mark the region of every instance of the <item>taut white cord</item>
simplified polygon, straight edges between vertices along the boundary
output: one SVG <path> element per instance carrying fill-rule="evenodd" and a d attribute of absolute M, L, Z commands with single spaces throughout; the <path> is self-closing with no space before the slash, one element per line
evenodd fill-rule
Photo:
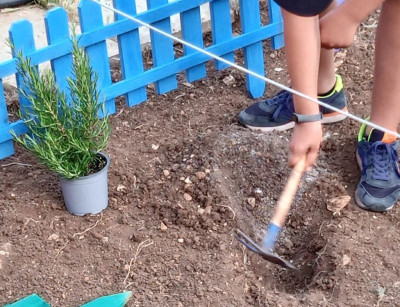
<path fill-rule="evenodd" d="M 195 50 L 200 52 L 212 58 L 222 62 L 235 68 L 239 70 L 255 77 L 273 85 L 279 88 L 306 99 L 326 108 L 344 115 L 362 124 L 366 124 L 367 125 L 400 138 L 400 134 L 394 131 L 385 128 L 372 122 L 365 120 L 354 115 L 343 111 L 330 105 L 320 101 L 277 82 L 264 76 L 262 76 L 246 68 L 236 64 L 212 53 L 188 42 L 181 39 L 159 29 L 132 16 L 101 2 L 97 0 L 90 0 L 96 3 L 103 7 L 137 23 L 138 24 L 165 36 Z"/>

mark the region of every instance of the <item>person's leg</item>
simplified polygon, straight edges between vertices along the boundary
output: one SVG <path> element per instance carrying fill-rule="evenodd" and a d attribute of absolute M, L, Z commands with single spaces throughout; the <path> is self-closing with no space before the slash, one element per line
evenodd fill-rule
<path fill-rule="evenodd" d="M 398 148 L 399 142 L 393 135 L 362 125 L 359 135 L 357 157 L 361 170 L 361 177 L 355 194 L 356 204 L 365 209 L 375 211 L 387 211 L 395 205 L 400 196 L 400 175 L 398 167 Z M 386 0 L 383 5 L 376 36 L 374 85 L 373 89 L 371 115 L 370 120 L 388 129 L 396 131 L 400 122 L 400 99 L 398 95 L 400 88 L 400 0 Z"/>
<path fill-rule="evenodd" d="M 320 55 L 320 59 L 318 79 L 318 94 L 322 94 L 327 93 L 332 90 L 335 84 L 336 80 L 334 66 L 334 49 L 329 49 L 321 48 Z M 337 7 L 336 1 L 333 1 L 331 5 L 319 16 L 321 18 L 331 11 Z"/>
<path fill-rule="evenodd" d="M 287 43 L 287 37 L 288 33 L 292 33 L 297 42 L 292 56 L 287 56 L 288 61 L 293 63 L 288 66 L 292 65 L 302 67 L 295 73 L 291 75 L 297 75 L 304 88 L 304 93 L 316 98 L 316 94 L 319 94 L 319 99 L 325 103 L 346 111 L 347 107 L 346 99 L 342 81 L 340 76 L 336 76 L 334 70 L 334 59 L 333 50 L 322 49 L 319 45 L 313 49 L 318 51 L 306 58 L 300 55 L 301 51 L 309 48 L 307 40 L 311 31 L 315 37 L 319 39 L 319 34 L 318 17 L 320 18 L 336 7 L 336 1 L 333 1 L 331 5 L 322 13 L 318 16 L 311 17 L 303 17 L 287 12 L 283 11 L 285 30 L 285 51 L 290 53 Z M 294 109 L 293 95 L 286 91 L 281 91 L 272 98 L 258 102 L 248 107 L 241 112 L 238 117 L 240 123 L 246 127 L 255 130 L 260 130 L 264 132 L 279 131 L 290 129 L 294 127 L 292 116 Z M 320 108 L 320 111 L 324 114 L 323 123 L 331 123 L 343 120 L 346 116 L 337 112 L 333 112 L 327 108 Z M 314 22 L 313 29 L 309 29 L 306 23 L 311 20 Z M 293 87 L 301 91 L 303 90 L 294 83 L 298 82 L 291 80 Z M 308 66 L 310 62 L 317 64 L 317 70 Z M 293 29 L 289 29 L 294 22 L 296 24 Z M 304 98 L 305 104 L 312 103 Z M 313 70 L 313 75 L 308 74 L 311 69 Z M 315 88 L 311 89 L 311 84 Z"/>
<path fill-rule="evenodd" d="M 388 129 L 396 131 L 400 122 L 400 99 L 399 95 L 400 91 L 400 0 L 386 0 L 382 6 L 382 10 L 376 35 L 375 50 L 375 61 L 374 84 L 372 98 L 371 121 Z"/>

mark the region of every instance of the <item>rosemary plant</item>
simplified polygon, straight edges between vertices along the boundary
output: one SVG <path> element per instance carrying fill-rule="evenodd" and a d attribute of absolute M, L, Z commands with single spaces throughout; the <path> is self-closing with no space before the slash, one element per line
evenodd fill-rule
<path fill-rule="evenodd" d="M 41 75 L 36 67 L 31 64 L 30 58 L 23 56 L 22 52 L 17 52 L 17 69 L 22 79 L 22 83 L 20 87 L 20 93 L 27 98 L 30 104 L 26 106 L 22 106 L 19 115 L 30 131 L 23 136 L 18 137 L 13 133 L 16 141 L 24 147 L 35 154 L 48 169 L 67 179 L 73 179 L 91 174 L 102 168 L 102 157 L 97 154 L 106 147 L 110 132 L 110 125 L 107 116 L 104 112 L 104 103 L 99 102 L 99 93 L 97 89 L 97 75 L 90 65 L 89 58 L 84 49 L 79 47 L 77 37 L 72 38 L 72 77 L 68 79 L 68 87 L 67 92 L 60 91 L 55 81 L 54 75 L 51 70 Z"/>

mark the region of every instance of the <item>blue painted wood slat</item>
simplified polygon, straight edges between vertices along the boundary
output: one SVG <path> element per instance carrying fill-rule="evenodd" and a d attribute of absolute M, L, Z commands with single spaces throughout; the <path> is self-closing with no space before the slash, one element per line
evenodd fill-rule
<path fill-rule="evenodd" d="M 12 24 L 9 31 L 9 36 L 11 42 L 15 48 L 12 52 L 14 58 L 16 52 L 22 51 L 23 55 L 26 56 L 36 50 L 33 31 L 33 27 L 31 23 L 27 20 L 24 19 Z M 30 102 L 23 95 L 19 94 L 19 101 L 21 107 L 30 107 Z M 22 77 L 18 74 L 16 74 L 16 79 L 18 87 L 23 87 Z"/>
<path fill-rule="evenodd" d="M 269 15 L 270 23 L 283 23 L 283 21 L 280 8 L 278 4 L 273 0 L 268 0 L 268 4 L 269 10 L 268 9 Z M 272 48 L 276 49 L 280 49 L 284 46 L 284 42 L 283 27 L 282 29 L 282 33 L 273 36 L 271 41 L 272 43 Z"/>
<path fill-rule="evenodd" d="M 0 125 L 0 144 L 6 142 L 7 142 L 12 139 L 12 135 L 9 133 L 13 130 L 16 134 L 17 135 L 21 135 L 27 132 L 28 132 L 28 130 L 26 126 L 22 121 L 23 120 L 18 120 L 17 122 L 11 123 L 8 125 L 3 125 L 5 126 Z"/>
<path fill-rule="evenodd" d="M 47 40 L 49 45 L 54 44 L 59 42 L 63 42 L 70 39 L 68 20 L 67 12 L 62 8 L 59 7 L 48 11 L 45 16 L 45 21 Z M 68 85 L 67 78 L 72 76 L 71 70 L 72 66 L 72 54 L 67 54 L 60 57 L 55 57 L 51 62 L 52 71 L 54 72 L 56 81 L 60 90 L 66 92 L 68 96 Z"/>
<path fill-rule="evenodd" d="M 140 75 L 144 70 L 143 66 L 142 53 L 139 35 L 139 30 L 131 30 L 117 37 L 118 41 L 122 75 L 124 79 Z M 129 92 L 125 94 L 126 104 L 131 107 L 147 99 L 146 86 Z M 119 10 L 129 15 L 134 16 L 136 15 L 136 6 L 135 1 L 118 0 L 114 0 L 114 7 Z M 115 13 L 115 20 L 117 21 L 126 19 L 127 18 Z"/>
<path fill-rule="evenodd" d="M 103 41 L 87 47 L 85 48 L 90 58 L 90 62 L 93 69 L 98 74 L 98 89 L 100 92 L 100 99 L 103 100 L 104 96 L 102 93 L 102 89 L 110 85 L 111 81 L 110 65 L 108 57 L 106 41 Z M 97 4 L 89 0 L 81 0 L 78 9 L 80 24 L 82 33 L 94 29 L 104 27 L 103 23 L 101 7 Z M 116 113 L 115 101 L 112 99 L 106 101 L 105 113 L 110 115 Z"/>
<path fill-rule="evenodd" d="M 261 28 L 261 22 L 259 0 L 240 0 L 240 13 L 242 30 L 243 34 Z M 244 52 L 245 67 L 250 70 L 264 76 L 264 59 L 262 42 L 256 42 L 258 43 L 251 44 L 244 48 L 243 52 Z M 246 83 L 247 91 L 252 98 L 257 98 L 263 96 L 265 89 L 265 82 L 262 80 L 253 76 L 246 74 Z"/>
<path fill-rule="evenodd" d="M 138 78 L 132 78 L 124 80 L 115 84 L 111 87 L 104 90 L 109 98 L 118 96 L 126 92 L 153 82 L 166 76 L 170 75 L 171 71 L 176 73 L 212 59 L 210 57 L 202 53 L 198 52 L 178 59 L 171 63 L 146 71 Z M 281 24 L 271 24 L 260 29 L 236 37 L 231 40 L 206 48 L 206 50 L 216 55 L 223 55 L 235 50 L 260 41 L 260 37 L 267 38 L 276 33 L 281 29 Z"/>
<path fill-rule="evenodd" d="M 181 23 L 181 31 L 183 40 L 187 41 L 196 46 L 202 48 L 204 47 L 203 40 L 202 27 L 200 11 L 199 7 L 184 12 L 180 15 Z M 206 76 L 206 69 L 205 64 L 202 64 L 186 69 L 186 77 L 188 82 L 192 82 L 196 80 L 200 79 Z M 185 45 L 183 47 L 184 55 L 188 55 L 199 52 Z"/>
<path fill-rule="evenodd" d="M 67 12 L 62 8 L 58 7 L 53 9 L 46 12 L 45 21 L 47 39 L 48 45 L 54 44 L 65 41 L 70 39 L 69 31 L 68 18 Z M 55 75 L 56 81 L 60 90 L 67 92 L 68 85 L 67 78 L 71 76 L 72 58 L 72 54 L 67 54 L 62 56 L 54 58 L 51 62 L 51 67 Z"/>
<path fill-rule="evenodd" d="M 9 127 L 9 122 L 7 106 L 6 102 L 3 88 L 2 79 L 0 79 L 0 127 L 7 128 Z M 14 150 L 13 141 L 9 140 L 2 143 L 0 143 L 0 159 L 2 159 L 10 156 L 14 154 Z"/>
<path fill-rule="evenodd" d="M 231 12 L 230 14 L 230 4 L 229 0 L 216 0 L 210 3 L 210 13 L 213 44 L 217 44 L 222 42 L 232 40 Z M 220 61 L 215 61 L 216 67 L 219 71 L 230 66 Z M 233 52 L 222 56 L 221 57 L 231 62 L 234 62 L 234 56 Z"/>
<path fill-rule="evenodd" d="M 27 20 L 23 19 L 12 24 L 9 31 L 9 38 L 15 49 L 12 52 L 14 58 L 15 56 L 15 52 L 22 52 L 24 56 L 36 50 L 34 38 L 33 27 L 31 23 Z M 19 94 L 19 100 L 21 112 L 23 113 L 25 109 L 30 107 L 31 105 L 28 99 L 23 96 L 24 95 Z M 11 125 L 5 129 L 4 133 L 5 139 L 10 140 L 13 138 L 10 132 L 12 127 Z M 22 78 L 18 73 L 16 75 L 17 84 L 18 88 L 24 88 Z M 26 126 L 21 122 L 24 127 L 20 130 L 26 130 Z M 16 134 L 19 135 L 19 131 L 15 131 Z"/>
<path fill-rule="evenodd" d="M 153 63 L 154 67 L 160 66 L 174 61 L 173 40 L 153 31 L 150 31 L 151 45 L 153 59 Z M 172 75 L 165 78 L 161 80 L 156 82 L 156 90 L 158 94 L 162 94 L 177 88 L 177 84 L 176 75 L 172 74 Z M 170 20 L 171 19 L 167 18 L 151 24 L 153 26 L 167 33 L 171 34 L 171 25 Z M 163 4 L 167 4 L 169 0 L 147 0 L 147 4 L 149 9 L 155 8 Z"/>

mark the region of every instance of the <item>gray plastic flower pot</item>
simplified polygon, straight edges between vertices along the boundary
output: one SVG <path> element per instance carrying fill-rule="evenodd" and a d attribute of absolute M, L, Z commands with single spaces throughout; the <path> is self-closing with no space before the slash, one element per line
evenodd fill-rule
<path fill-rule="evenodd" d="M 97 214 L 104 210 L 108 205 L 108 171 L 110 160 L 108 156 L 103 153 L 98 153 L 105 158 L 107 162 L 104 168 L 97 173 L 71 180 L 60 177 L 61 188 L 66 208 L 69 213 L 80 216 L 88 214 Z"/>

